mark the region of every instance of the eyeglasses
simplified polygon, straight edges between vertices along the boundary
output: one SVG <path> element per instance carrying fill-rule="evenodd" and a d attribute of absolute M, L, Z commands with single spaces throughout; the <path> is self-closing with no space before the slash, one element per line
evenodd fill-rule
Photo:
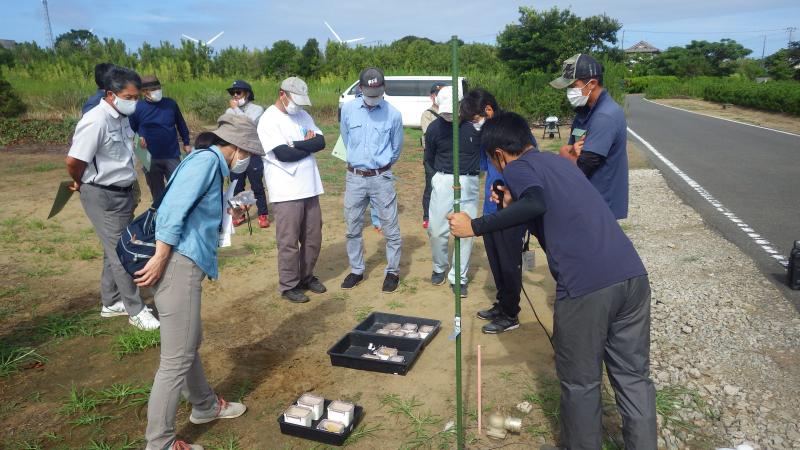
<path fill-rule="evenodd" d="M 232 91 L 231 94 L 233 96 L 240 96 L 244 95 L 245 92 L 241 90 L 234 90 L 236 91 Z"/>

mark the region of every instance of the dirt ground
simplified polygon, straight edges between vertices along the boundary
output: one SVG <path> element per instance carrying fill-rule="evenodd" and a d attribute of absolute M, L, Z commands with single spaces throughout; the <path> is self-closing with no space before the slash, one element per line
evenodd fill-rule
<path fill-rule="evenodd" d="M 447 338 L 453 330 L 454 299 L 448 286 L 430 286 L 431 260 L 426 231 L 422 229 L 420 200 L 423 187 L 418 131 L 408 130 L 405 151 L 396 169 L 403 237 L 402 282 L 397 294 L 380 293 L 385 257 L 382 236 L 370 227 L 364 229 L 367 264 L 366 281 L 354 291 L 342 291 L 338 287 L 348 270 L 344 239 L 343 210 L 344 166 L 326 152 L 318 158 L 323 175 L 324 242 L 316 273 L 330 290 L 304 305 L 291 304 L 280 298 L 277 287 L 274 227 L 263 230 L 256 227 L 252 236 L 239 229 L 233 247 L 220 251 L 221 279 L 205 282 L 203 302 L 204 342 L 201 353 L 208 378 L 216 390 L 229 399 L 242 400 L 250 410 L 240 419 L 202 426 L 188 424 L 189 405 L 180 407 L 178 436 L 214 448 L 241 449 L 318 448 L 314 442 L 281 435 L 275 419 L 302 392 L 313 391 L 328 398 L 352 400 L 366 409 L 364 436 L 348 445 L 352 448 L 449 448 L 453 433 L 441 433 L 445 423 L 455 418 L 455 344 Z M 99 392 L 117 383 L 148 387 L 158 365 L 157 347 L 120 358 L 114 353 L 116 339 L 131 328 L 123 318 L 99 319 L 99 277 L 102 261 L 100 246 L 76 197 L 54 219 L 45 220 L 58 183 L 67 178 L 63 165 L 64 146 L 29 146 L 0 150 L 4 162 L 0 190 L 0 271 L 0 350 L 28 346 L 47 358 L 44 363 L 23 365 L 20 371 L 0 378 L 0 423 L 3 448 L 141 448 L 146 406 L 106 403 L 79 413 L 69 412 L 70 392 Z M 555 390 L 552 349 L 524 299 L 520 329 L 500 336 L 482 335 L 475 313 L 491 304 L 494 288 L 480 239 L 473 249 L 469 297 L 463 301 L 463 378 L 470 448 L 491 448 L 500 444 L 476 433 L 476 346 L 483 346 L 483 413 L 509 411 L 527 395 L 538 396 L 546 407 Z M 442 320 L 442 330 L 421 355 L 406 377 L 332 367 L 326 351 L 371 310 Z M 502 442 L 512 448 L 528 448 L 553 438 L 555 420 L 545 414 L 552 410 L 538 407 L 523 417 L 523 432 Z M 527 291 L 548 328 L 552 320 L 549 306 L 555 288 L 539 249 L 536 271 L 525 273 Z M 92 331 L 59 332 L 56 324 L 78 314 Z M 146 188 L 137 212 L 143 211 L 151 200 Z M 543 148 L 558 147 L 559 142 L 543 141 Z M 330 126 L 325 129 L 332 143 L 336 134 Z M 146 301 L 152 302 L 151 292 L 143 292 Z"/>
<path fill-rule="evenodd" d="M 723 108 L 723 104 L 696 99 L 679 99 L 658 99 L 653 101 L 666 105 L 672 106 L 707 115 L 734 120 L 775 129 L 795 133 L 800 133 L 800 121 L 795 117 L 790 115 L 770 112 L 747 108 L 735 105 L 727 105 Z"/>

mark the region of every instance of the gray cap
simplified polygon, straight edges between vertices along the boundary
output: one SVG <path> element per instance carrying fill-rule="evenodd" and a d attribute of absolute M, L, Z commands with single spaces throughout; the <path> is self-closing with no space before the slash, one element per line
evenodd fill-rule
<path fill-rule="evenodd" d="M 292 101 L 301 106 L 310 106 L 312 105 L 309 97 L 307 84 L 301 79 L 297 77 L 289 77 L 281 82 L 280 89 L 290 94 Z"/>
<path fill-rule="evenodd" d="M 383 95 L 385 92 L 385 81 L 383 72 L 379 69 L 372 67 L 363 70 L 359 77 L 359 84 L 364 95 L 370 97 L 377 97 Z"/>
<path fill-rule="evenodd" d="M 557 89 L 562 89 L 568 87 L 577 80 L 583 80 L 600 77 L 603 73 L 603 68 L 601 64 L 597 62 L 595 58 L 587 54 L 583 54 L 579 53 L 564 61 L 562 69 L 562 76 L 550 82 L 551 86 Z"/>
<path fill-rule="evenodd" d="M 264 156 L 265 154 L 257 133 L 257 129 L 255 123 L 246 116 L 242 115 L 228 114 L 224 114 L 217 119 L 218 127 L 210 131 L 220 138 L 237 147 L 244 151 L 260 156 Z"/>

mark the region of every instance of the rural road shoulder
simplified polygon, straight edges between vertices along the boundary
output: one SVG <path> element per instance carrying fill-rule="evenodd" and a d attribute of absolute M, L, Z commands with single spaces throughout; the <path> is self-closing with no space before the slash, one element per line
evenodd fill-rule
<path fill-rule="evenodd" d="M 626 109 L 631 136 L 649 155 L 657 168 L 661 169 L 671 186 L 682 198 L 699 212 L 706 221 L 756 261 L 759 267 L 792 303 L 800 310 L 800 293 L 785 287 L 785 263 L 794 240 L 800 239 L 800 163 L 800 137 L 788 134 L 679 110 L 647 101 L 640 96 L 632 95 L 626 98 Z"/>

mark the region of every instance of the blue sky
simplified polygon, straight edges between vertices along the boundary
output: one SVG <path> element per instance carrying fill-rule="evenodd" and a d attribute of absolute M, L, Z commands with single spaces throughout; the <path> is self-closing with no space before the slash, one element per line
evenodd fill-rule
<path fill-rule="evenodd" d="M 446 1 L 414 0 L 369 2 L 348 0 L 328 1 L 323 0 L 263 1 L 241 0 L 216 1 L 162 0 L 111 1 L 107 0 L 49 0 L 49 6 L 54 36 L 74 28 L 90 28 L 101 37 L 114 37 L 124 40 L 129 49 L 137 49 L 142 42 L 168 41 L 179 44 L 181 32 L 202 39 L 207 39 L 224 30 L 225 34 L 213 44 L 217 49 L 231 46 L 264 47 L 285 38 L 301 46 L 308 37 L 314 37 L 323 45 L 333 37 L 322 22 L 327 19 L 343 39 L 365 37 L 364 42 L 388 42 L 410 34 L 442 41 L 454 34 L 469 42 L 495 43 L 495 34 L 519 18 L 518 7 L 522 5 L 543 9 L 554 6 L 569 7 L 581 17 L 604 13 L 623 22 L 626 48 L 643 39 L 662 49 L 675 45 L 683 45 L 694 39 L 717 40 L 724 37 L 734 38 L 753 51 L 752 57 L 760 57 L 763 35 L 767 36 L 766 54 L 786 46 L 788 35 L 783 29 L 792 26 L 800 28 L 800 0 L 608 0 L 557 2 L 535 2 L 474 0 Z M 0 20 L 0 38 L 45 43 L 42 4 L 37 0 L 7 2 Z M 800 40 L 799 30 L 794 33 L 794 40 Z"/>

